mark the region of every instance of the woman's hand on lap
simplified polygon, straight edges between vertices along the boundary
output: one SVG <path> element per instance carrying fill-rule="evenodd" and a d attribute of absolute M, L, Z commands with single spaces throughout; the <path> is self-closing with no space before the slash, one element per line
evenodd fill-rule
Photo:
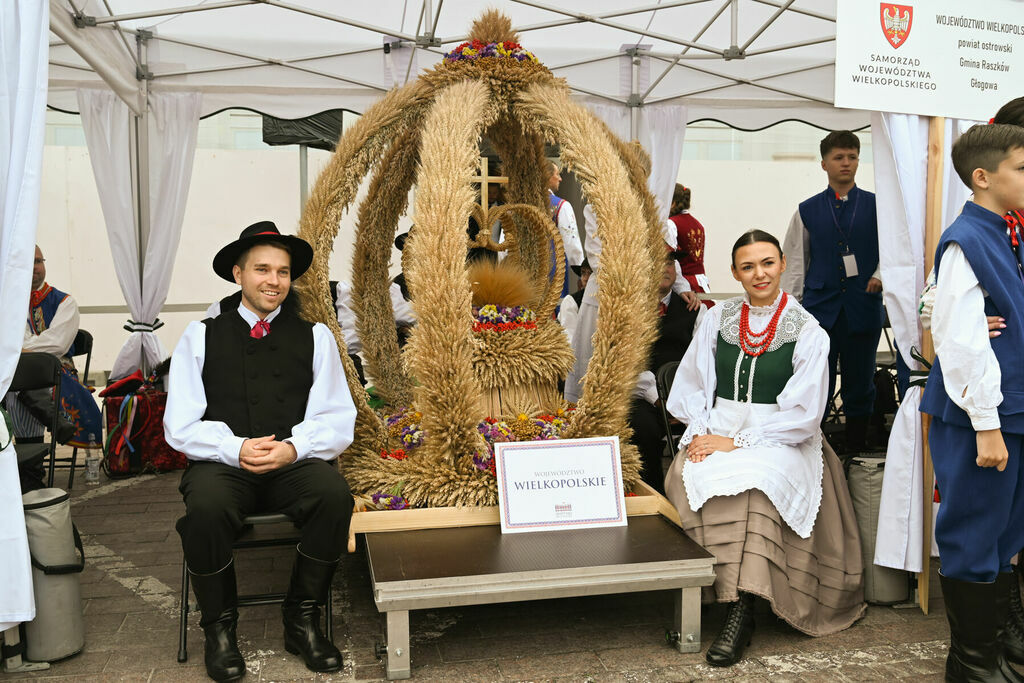
<path fill-rule="evenodd" d="M 687 447 L 687 456 L 693 462 L 702 462 L 709 455 L 715 452 L 729 452 L 737 448 L 732 438 L 715 435 L 703 435 L 695 437 Z"/>

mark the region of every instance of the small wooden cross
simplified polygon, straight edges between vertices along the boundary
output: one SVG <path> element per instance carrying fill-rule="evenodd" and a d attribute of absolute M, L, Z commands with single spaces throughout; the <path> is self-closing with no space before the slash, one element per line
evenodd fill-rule
<path fill-rule="evenodd" d="M 471 182 L 480 184 L 480 206 L 486 209 L 489 205 L 489 185 L 508 184 L 508 177 L 499 175 L 493 176 L 489 174 L 488 163 L 488 158 L 482 156 L 480 159 L 479 175 L 475 175 L 471 177 Z"/>

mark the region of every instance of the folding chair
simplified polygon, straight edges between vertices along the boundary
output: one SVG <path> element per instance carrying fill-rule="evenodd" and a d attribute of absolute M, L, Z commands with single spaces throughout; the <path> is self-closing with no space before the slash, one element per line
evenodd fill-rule
<path fill-rule="evenodd" d="M 656 386 L 658 394 L 663 426 L 665 432 L 667 453 L 670 458 L 675 457 L 676 440 L 681 434 L 676 433 L 673 429 L 671 417 L 667 410 L 667 401 L 678 366 L 680 361 L 671 361 L 659 367 L 656 373 Z"/>
<path fill-rule="evenodd" d="M 91 355 L 93 347 L 93 337 L 87 330 L 79 329 L 72 345 L 71 357 L 73 358 L 85 355 L 86 359 L 83 373 L 79 375 L 82 384 L 88 386 L 88 378 L 91 361 Z M 73 486 L 74 471 L 76 464 L 78 447 L 73 447 L 71 457 L 58 459 L 61 462 L 69 462 L 69 474 L 67 487 L 70 492 Z M 103 438 L 101 433 L 100 435 L 96 435 L 99 440 L 97 443 L 101 443 Z"/>
<path fill-rule="evenodd" d="M 246 515 L 243 519 L 244 530 L 232 545 L 232 550 L 285 546 L 295 547 L 300 542 L 300 537 L 290 518 L 280 513 Z M 188 657 L 187 646 L 187 620 L 189 609 L 188 601 L 190 580 L 186 562 L 182 557 L 182 583 L 180 601 L 178 662 L 186 662 Z M 238 595 L 238 607 L 284 603 L 286 593 L 262 593 L 264 594 Z M 256 537 L 252 530 L 256 526 L 276 525 L 274 524 L 289 524 L 291 530 L 288 534 L 269 537 Z M 332 592 L 328 591 L 325 607 L 325 635 L 330 641 L 333 637 Z"/>
<path fill-rule="evenodd" d="M 49 465 L 47 479 L 47 487 L 53 487 L 55 456 L 57 442 L 55 436 L 59 414 L 59 403 L 62 368 L 59 359 L 51 354 L 38 352 L 26 352 L 21 355 L 8 391 L 25 391 L 39 389 L 51 389 L 54 404 L 53 417 L 49 428 L 49 441 L 41 443 L 15 443 L 18 466 L 22 470 L 41 465 L 49 454 Z"/>

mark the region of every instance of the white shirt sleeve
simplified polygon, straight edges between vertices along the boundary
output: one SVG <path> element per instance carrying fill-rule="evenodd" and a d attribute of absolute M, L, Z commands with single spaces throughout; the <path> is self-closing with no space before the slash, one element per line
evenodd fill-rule
<path fill-rule="evenodd" d="M 221 311 L 220 301 L 215 301 L 209 306 L 204 315 L 204 319 L 207 318 L 215 318 L 220 315 Z"/>
<path fill-rule="evenodd" d="M 672 286 L 672 291 L 677 294 L 681 294 L 684 292 L 692 291 L 692 287 L 687 279 L 683 277 L 680 265 L 678 261 L 675 261 L 674 266 L 676 273 L 676 279 Z"/>
<path fill-rule="evenodd" d="M 563 240 L 563 247 L 567 261 L 570 266 L 579 266 L 584 261 L 584 253 L 573 208 L 567 201 L 563 201 L 557 214 L 557 224 Z"/>
<path fill-rule="evenodd" d="M 563 298 L 559 308 L 558 321 L 562 327 L 566 335 L 569 345 L 571 346 L 579 314 L 579 309 L 574 298 L 570 295 Z"/>
<path fill-rule="evenodd" d="M 658 397 L 655 374 L 653 372 L 645 370 L 639 374 L 636 386 L 632 397 L 642 399 L 652 405 L 656 405 Z"/>
<path fill-rule="evenodd" d="M 935 302 L 936 291 L 935 293 L 936 283 L 934 268 L 928 272 L 925 281 L 925 286 L 922 292 L 919 302 L 919 316 L 923 329 L 931 329 L 932 315 Z"/>
<path fill-rule="evenodd" d="M 809 236 L 798 209 L 793 215 L 782 245 L 783 251 L 787 261 L 787 267 L 781 278 L 781 288 L 799 301 L 803 298 L 805 277 L 810 258 L 809 252 L 810 246 Z"/>
<path fill-rule="evenodd" d="M 688 445 L 695 436 L 707 434 L 711 408 L 714 404 L 717 381 L 715 365 L 715 357 L 722 306 L 714 306 L 703 315 L 687 350 L 682 359 L 675 375 L 666 405 L 668 412 L 688 426 L 680 445 Z"/>
<path fill-rule="evenodd" d="M 597 231 L 596 214 L 589 202 L 584 208 L 585 236 L 584 248 L 589 262 L 595 274 L 600 266 L 600 258 L 602 247 Z"/>
<path fill-rule="evenodd" d="M 1000 367 L 991 346 L 984 308 L 984 292 L 959 244 L 950 243 L 943 252 L 940 271 L 937 276 L 931 324 L 936 353 L 941 362 L 943 379 L 946 391 L 952 401 L 967 413 L 975 431 L 1001 428 L 997 408 L 1002 402 Z"/>
<path fill-rule="evenodd" d="M 298 459 L 313 457 L 328 460 L 337 457 L 352 443 L 356 413 L 334 338 L 327 327 L 320 322 L 313 326 L 314 347 L 313 362 L 313 382 L 310 390 L 303 421 L 293 427 L 291 436 L 287 439 L 296 449 Z"/>
<path fill-rule="evenodd" d="M 776 400 L 779 411 L 765 417 L 757 427 L 742 430 L 733 438 L 738 446 L 772 445 L 776 444 L 797 445 L 816 435 L 820 429 L 820 423 L 827 404 L 828 380 L 828 357 L 830 345 L 828 334 L 817 324 L 808 323 L 796 341 L 793 356 L 794 371 Z"/>
<path fill-rule="evenodd" d="M 396 283 L 392 283 L 389 288 L 389 293 L 392 305 L 395 323 L 398 325 L 403 325 L 410 326 L 415 324 L 416 320 L 415 314 L 410 304 L 402 295 L 400 286 Z"/>
<path fill-rule="evenodd" d="M 58 306 L 47 329 L 37 335 L 32 333 L 27 324 L 22 347 L 24 351 L 48 353 L 57 356 L 65 355 L 74 341 L 78 331 L 80 318 L 77 304 L 69 294 Z"/>
<path fill-rule="evenodd" d="M 342 331 L 348 355 L 357 355 L 363 348 L 356 327 L 356 317 L 351 305 L 351 285 L 344 281 L 339 281 L 336 288 L 337 301 L 336 306 L 337 319 Z"/>
<path fill-rule="evenodd" d="M 203 420 L 207 405 L 202 373 L 205 356 L 205 324 L 194 320 L 187 326 L 172 355 L 167 381 L 168 393 L 164 416 L 164 438 L 172 448 L 185 454 L 191 460 L 221 462 L 233 467 L 239 467 L 239 453 L 245 437 L 235 436 L 227 424 L 221 421 Z"/>

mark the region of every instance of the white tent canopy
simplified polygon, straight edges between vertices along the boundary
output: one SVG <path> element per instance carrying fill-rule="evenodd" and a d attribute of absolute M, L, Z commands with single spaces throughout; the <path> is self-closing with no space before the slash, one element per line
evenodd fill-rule
<path fill-rule="evenodd" d="M 758 128 L 788 119 L 799 119 L 826 128 L 857 128 L 869 123 L 865 112 L 833 109 L 835 0 L 666 0 L 630 5 L 614 0 L 509 1 L 484 4 L 476 0 L 412 0 L 369 3 L 340 3 L 330 0 L 51 0 L 50 107 L 78 112 L 75 89 L 107 84 L 137 113 L 143 108 L 144 92 L 198 91 L 203 94 L 202 116 L 230 107 L 244 107 L 283 118 L 295 118 L 338 107 L 361 113 L 386 90 L 418 75 L 465 39 L 471 20 L 486 6 L 496 6 L 509 16 L 524 46 L 566 81 L 578 96 L 631 107 L 663 103 L 687 105 L 689 120 L 714 118 L 739 128 Z"/>

